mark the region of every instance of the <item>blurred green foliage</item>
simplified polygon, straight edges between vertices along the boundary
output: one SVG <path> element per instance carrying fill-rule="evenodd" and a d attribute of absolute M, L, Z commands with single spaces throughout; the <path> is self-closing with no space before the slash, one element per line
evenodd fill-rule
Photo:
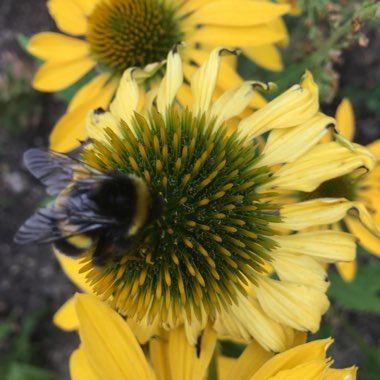
<path fill-rule="evenodd" d="M 8 320 L 0 323 L 0 380 L 52 380 L 56 377 L 49 371 L 40 368 L 34 364 L 38 352 L 38 348 L 32 340 L 33 333 L 35 332 L 36 328 L 42 317 L 46 314 L 46 310 L 40 310 L 24 319 L 20 327 L 15 332 L 16 318 L 11 316 Z"/>
<path fill-rule="evenodd" d="M 288 16 L 285 19 L 289 34 L 289 45 L 281 51 L 285 70 L 275 73 L 264 70 L 253 64 L 244 57 L 240 57 L 239 64 L 239 71 L 244 78 L 275 82 L 279 89 L 277 95 L 299 81 L 306 70 L 310 70 L 319 86 L 321 100 L 328 103 L 333 100 L 339 88 L 339 76 L 335 67 L 342 62 L 342 56 L 343 52 L 356 44 L 362 45 L 368 43 L 366 37 L 362 32 L 364 25 L 380 26 L 380 2 L 371 0 L 367 1 L 349 0 L 323 0 L 319 1 L 309 0 L 298 0 L 298 4 L 304 13 L 296 17 Z"/>
<path fill-rule="evenodd" d="M 346 284 L 337 273 L 333 273 L 329 276 L 331 283 L 328 293 L 329 297 L 335 300 L 335 302 L 345 309 L 362 312 L 380 313 L 380 261 L 375 258 L 371 258 L 367 264 L 361 263 L 358 266 L 358 270 L 354 281 Z"/>
<path fill-rule="evenodd" d="M 30 81 L 28 78 L 22 76 L 18 76 L 14 71 L 11 63 L 7 64 L 0 77 L 0 111 L 1 127 L 6 129 L 12 133 L 17 134 L 23 131 L 29 127 L 37 124 L 40 119 L 42 108 L 38 93 L 31 88 Z"/>

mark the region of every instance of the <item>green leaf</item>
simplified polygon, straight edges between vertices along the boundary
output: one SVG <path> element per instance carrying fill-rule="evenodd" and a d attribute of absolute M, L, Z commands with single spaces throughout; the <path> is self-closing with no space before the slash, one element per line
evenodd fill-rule
<path fill-rule="evenodd" d="M 29 43 L 29 38 L 22 33 L 18 33 L 16 37 L 18 43 L 23 50 L 27 51 L 27 47 Z"/>
<path fill-rule="evenodd" d="M 10 333 L 11 331 L 11 327 L 14 322 L 14 319 L 12 318 L 8 319 L 10 320 L 5 321 L 0 324 L 0 343 L 6 339 Z"/>
<path fill-rule="evenodd" d="M 361 369 L 360 369 L 363 373 L 364 374 L 364 378 L 368 380 L 377 380 L 379 379 L 380 367 L 380 349 L 374 349 L 367 353 L 365 354 L 365 358 L 364 363 Z"/>
<path fill-rule="evenodd" d="M 66 102 L 67 103 L 69 103 L 73 97 L 79 90 L 82 87 L 90 81 L 95 75 L 93 72 L 90 72 L 80 79 L 75 83 L 69 87 L 57 93 L 58 98 Z"/>
<path fill-rule="evenodd" d="M 52 380 L 55 378 L 54 374 L 48 371 L 41 369 L 28 364 L 17 362 L 12 362 L 9 367 L 7 376 L 7 380 Z"/>
<path fill-rule="evenodd" d="M 333 299 L 344 308 L 351 310 L 366 312 L 380 313 L 380 260 L 372 259 L 366 264 L 362 264 L 358 265 L 358 271 L 355 279 L 353 282 L 349 283 L 344 282 L 337 273 L 330 274 L 331 285 L 328 292 L 329 296 Z"/>

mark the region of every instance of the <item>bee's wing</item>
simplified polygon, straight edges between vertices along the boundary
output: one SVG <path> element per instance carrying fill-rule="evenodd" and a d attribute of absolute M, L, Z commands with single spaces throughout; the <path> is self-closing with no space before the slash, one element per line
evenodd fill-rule
<path fill-rule="evenodd" d="M 64 154 L 47 150 L 43 150 L 34 148 L 26 151 L 23 157 L 24 164 L 30 172 L 46 186 L 46 190 L 49 195 L 56 195 L 69 185 L 73 178 L 74 174 L 90 175 L 99 172 L 75 160 Z"/>
<path fill-rule="evenodd" d="M 56 240 L 60 238 L 60 233 L 57 228 L 55 212 L 52 204 L 48 208 L 41 208 L 36 211 L 19 229 L 14 237 L 14 242 L 21 245 L 39 243 L 45 243 Z"/>
<path fill-rule="evenodd" d="M 81 214 L 75 214 L 75 212 L 69 215 L 63 210 L 57 209 L 53 203 L 46 208 L 39 208 L 19 229 L 14 238 L 14 242 L 21 245 L 32 244 L 38 244 L 51 243 L 55 241 L 64 239 L 75 235 L 109 227 L 117 223 L 113 218 L 102 217 L 94 212 L 88 211 Z"/>

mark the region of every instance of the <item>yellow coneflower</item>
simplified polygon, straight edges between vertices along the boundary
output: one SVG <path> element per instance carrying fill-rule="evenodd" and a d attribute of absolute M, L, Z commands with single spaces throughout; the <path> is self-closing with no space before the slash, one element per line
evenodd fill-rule
<path fill-rule="evenodd" d="M 162 331 L 150 341 L 148 350 L 143 351 L 128 325 L 117 313 L 92 296 L 86 295 L 77 295 L 75 301 L 81 345 L 71 356 L 70 371 L 72 380 L 107 380 L 111 379 L 124 380 L 144 379 L 171 380 L 196 380 L 210 378 L 217 380 L 232 380 L 237 379 L 246 380 L 285 379 L 289 380 L 310 379 L 332 380 L 336 379 L 355 380 L 357 368 L 335 369 L 330 367 L 334 361 L 326 356 L 327 348 L 333 343 L 331 338 L 298 345 L 280 354 L 276 354 L 265 351 L 255 341 L 249 344 L 237 360 L 219 355 L 216 348 L 216 334 L 210 329 L 206 329 L 197 349 L 188 344 L 183 326 L 168 332 Z"/>
<path fill-rule="evenodd" d="M 83 152 L 84 162 L 102 171 L 113 170 L 135 174 L 144 179 L 155 194 L 161 194 L 165 204 L 165 214 L 138 238 L 140 243 L 126 250 L 116 261 L 110 258 L 102 267 L 94 266 L 91 252 L 76 260 L 60 256 L 63 265 L 72 275 L 84 278 L 91 290 L 142 330 L 154 332 L 155 327 L 173 328 L 184 324 L 190 342 L 195 345 L 205 326 L 211 324 L 219 334 L 249 340 L 254 338 L 267 349 L 275 352 L 284 351 L 293 335 L 293 330 L 314 331 L 318 329 L 321 315 L 328 309 L 326 272 L 320 263 L 354 260 L 355 244 L 353 236 L 340 231 L 322 230 L 314 232 L 289 233 L 336 222 L 355 206 L 340 199 L 318 200 L 282 204 L 283 192 L 311 191 L 325 181 L 362 167 L 372 169 L 375 159 L 367 149 L 356 145 L 348 147 L 338 141 L 319 143 L 334 124 L 334 119 L 319 112 L 318 89 L 310 73 L 306 73 L 300 85 L 295 85 L 261 109 L 246 117 L 236 126 L 230 123 L 250 104 L 256 86 L 271 87 L 250 81 L 223 93 L 216 101 L 212 101 L 222 55 L 236 52 L 219 47 L 214 50 L 194 75 L 191 82 L 192 108 L 180 108 L 175 100 L 182 83 L 182 60 L 176 48 L 169 53 L 166 73 L 154 98 L 139 93 L 134 68 L 126 71 L 109 112 L 93 112 L 88 124 L 88 133 L 93 141 Z M 256 137 L 268 133 L 268 138 L 264 146 L 256 144 Z"/>
<path fill-rule="evenodd" d="M 343 176 L 327 181 L 320 185 L 317 189 L 310 193 L 301 193 L 300 199 L 310 199 L 322 197 L 331 198 L 344 198 L 348 204 L 355 202 L 359 202 L 366 211 L 368 217 L 372 218 L 375 224 L 380 225 L 380 166 L 377 164 L 373 171 L 367 172 L 364 167 L 359 171 L 348 172 Z M 348 230 L 359 239 L 359 243 L 367 250 L 380 258 L 380 238 L 369 229 L 367 225 L 360 220 L 355 212 L 351 212 L 341 221 L 331 227 L 337 230 Z M 355 130 L 355 123 L 353 110 L 349 99 L 344 99 L 337 108 L 336 115 L 336 128 L 341 134 L 350 141 L 353 141 Z M 351 281 L 355 277 L 356 269 L 356 261 L 342 263 L 337 263 L 337 268 L 344 280 Z M 378 161 L 380 158 L 380 141 L 378 140 L 368 145 L 368 147 L 376 156 Z M 328 134 L 327 139 L 332 139 Z"/>
<path fill-rule="evenodd" d="M 87 73 L 91 71 L 97 75 L 80 89 L 72 100 L 65 115 L 58 121 L 51 135 L 51 148 L 60 151 L 68 151 L 78 146 L 78 141 L 86 138 L 84 124 L 89 110 L 98 107 L 107 108 L 123 72 L 130 67 L 146 67 L 147 76 L 158 70 L 160 61 L 164 60 L 171 47 L 179 41 L 184 41 L 188 46 L 184 63 L 185 77 L 189 80 L 195 67 L 200 64 L 211 49 L 222 44 L 240 47 L 247 56 L 267 69 L 278 70 L 282 68 L 281 57 L 275 44 L 287 42 L 287 33 L 281 17 L 289 9 L 288 5 L 260 1 L 242 0 L 233 1 L 225 0 L 91 0 L 48 0 L 48 8 L 59 29 L 68 35 L 52 32 L 42 32 L 32 37 L 28 46 L 28 51 L 45 62 L 35 75 L 33 86 L 38 90 L 52 92 L 61 90 L 75 83 Z M 235 61 L 223 65 L 223 81 L 219 82 L 222 87 L 239 84 L 240 78 L 233 69 Z M 265 101 L 257 95 L 254 106 L 261 106 Z"/>

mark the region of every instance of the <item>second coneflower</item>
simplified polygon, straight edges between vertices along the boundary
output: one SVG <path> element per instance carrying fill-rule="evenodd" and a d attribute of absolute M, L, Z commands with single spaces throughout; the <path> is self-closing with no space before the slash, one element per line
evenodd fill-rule
<path fill-rule="evenodd" d="M 334 230 L 348 230 L 359 239 L 359 243 L 367 250 L 371 253 L 379 257 L 380 255 L 380 238 L 377 233 L 373 229 L 373 225 L 380 226 L 380 205 L 378 200 L 380 199 L 380 168 L 377 160 L 377 164 L 373 171 L 368 172 L 366 167 L 360 168 L 356 171 L 348 172 L 344 175 L 325 182 L 312 192 L 299 194 L 299 199 L 303 200 L 322 197 L 331 198 L 343 198 L 347 204 L 353 204 L 360 205 L 362 212 L 361 214 L 362 218 L 355 212 L 355 208 L 341 221 L 331 226 Z M 353 141 L 355 132 L 355 123 L 353 110 L 350 101 L 345 98 L 338 107 L 336 114 L 336 129 L 349 141 Z M 350 282 L 355 277 L 356 271 L 356 261 L 351 262 L 337 263 L 337 268 L 343 279 Z M 378 161 L 380 156 L 380 142 L 378 140 L 368 145 L 368 147 L 375 155 Z M 331 139 L 330 133 L 326 138 Z"/>
<path fill-rule="evenodd" d="M 94 77 L 76 93 L 69 106 L 67 112 L 58 122 L 51 135 L 51 148 L 60 151 L 67 151 L 79 146 L 79 141 L 86 138 L 84 123 L 89 110 L 96 107 L 107 107 L 114 94 L 123 71 L 130 67 L 146 67 L 146 75 L 149 76 L 159 69 L 159 62 L 163 61 L 171 47 L 179 41 L 184 41 L 188 47 L 184 63 L 184 73 L 188 80 L 196 67 L 200 64 L 211 49 L 222 44 L 241 48 L 246 55 L 267 69 L 280 70 L 282 66 L 276 43 L 286 42 L 287 34 L 281 16 L 288 11 L 289 6 L 267 2 L 246 0 L 238 0 L 233 2 L 221 0 L 207 1 L 190 0 L 186 1 L 165 0 L 48 0 L 48 8 L 59 29 L 70 36 L 53 32 L 42 32 L 32 37 L 28 46 L 28 51 L 44 61 L 34 78 L 33 85 L 37 90 L 53 92 L 60 91 L 75 83 L 89 72 L 94 72 Z M 222 88 L 239 83 L 240 78 L 233 69 L 234 63 L 223 64 L 224 80 L 220 84 Z M 256 106 L 262 105 L 264 100 L 256 96 Z M 186 99 L 185 91 L 182 95 L 182 100 Z"/>
<path fill-rule="evenodd" d="M 90 290 L 108 302 L 137 328 L 142 327 L 145 335 L 154 334 L 154 327 L 172 328 L 184 324 L 190 342 L 195 345 L 208 322 L 220 335 L 249 340 L 254 338 L 267 349 L 277 352 L 285 350 L 294 330 L 314 331 L 318 329 L 321 316 L 328 309 L 326 272 L 319 262 L 353 261 L 355 248 L 354 238 L 347 233 L 325 229 L 315 232 L 301 232 L 305 229 L 339 221 L 353 206 L 339 200 L 316 200 L 283 204 L 283 194 L 314 190 L 323 182 L 342 175 L 357 168 L 373 169 L 374 157 L 365 148 L 355 145 L 350 149 L 336 141 L 321 144 L 320 140 L 334 124 L 334 119 L 319 113 L 318 90 L 310 73 L 306 73 L 300 85 L 295 85 L 260 110 L 245 118 L 236 126 L 230 122 L 247 107 L 257 86 L 270 87 L 254 82 L 247 82 L 224 93 L 213 103 L 212 97 L 216 84 L 221 57 L 236 52 L 223 48 L 214 50 L 191 79 L 192 108 L 182 108 L 176 104 L 176 96 L 183 81 L 182 61 L 176 49 L 169 54 L 166 73 L 154 98 L 139 93 L 136 78 L 138 70 L 130 69 L 125 72 L 110 112 L 94 112 L 88 124 L 88 132 L 94 143 L 84 149 L 83 162 L 102 171 L 113 170 L 135 174 L 144 180 L 155 194 L 160 194 L 165 204 L 163 216 L 136 238 L 137 243 L 116 260 L 110 258 L 103 266 L 94 266 L 91 251 L 78 261 L 59 256 L 69 275 L 87 283 Z M 257 136 L 270 133 L 264 147 L 256 143 Z"/>

